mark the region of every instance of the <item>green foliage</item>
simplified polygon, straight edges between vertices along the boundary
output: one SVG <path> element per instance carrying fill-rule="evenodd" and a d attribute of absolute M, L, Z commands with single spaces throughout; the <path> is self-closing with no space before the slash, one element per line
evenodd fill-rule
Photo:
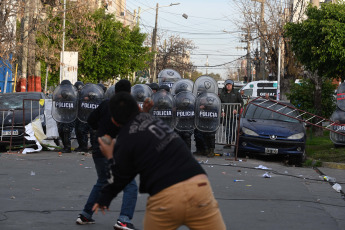
<path fill-rule="evenodd" d="M 104 8 L 91 12 L 86 8 L 82 8 L 83 4 L 80 8 L 76 7 L 71 7 L 72 10 L 67 12 L 66 23 L 65 50 L 78 52 L 78 80 L 85 82 L 97 83 L 118 77 L 123 78 L 130 76 L 136 71 L 146 69 L 151 58 L 149 48 L 142 45 L 147 36 L 136 27 L 132 29 L 123 26 L 121 22 L 116 21 L 114 15 L 110 14 L 106 14 Z M 62 14 L 56 14 L 52 10 L 47 12 L 47 17 L 45 23 L 39 24 L 44 26 L 38 28 L 36 40 L 39 47 L 37 54 L 37 58 L 42 62 L 48 63 L 51 68 L 48 84 L 50 85 L 59 82 L 60 53 L 62 49 L 61 45 L 62 37 Z"/>
<path fill-rule="evenodd" d="M 143 43 L 145 39 L 145 34 L 141 33 L 137 27 L 132 30 L 127 27 L 123 27 L 122 23 L 113 20 L 113 15 L 105 14 L 104 10 L 97 10 L 92 16 L 91 20 L 94 20 L 95 24 L 95 31 L 99 37 L 98 37 L 97 41 L 90 44 L 85 44 L 80 53 L 82 60 L 79 66 L 80 76 L 81 74 L 83 82 L 98 82 L 101 80 L 105 81 L 111 79 L 115 76 L 125 77 L 138 70 L 141 70 L 147 67 L 147 62 L 150 58 L 147 47 L 143 47 Z"/>
<path fill-rule="evenodd" d="M 287 96 L 291 103 L 300 109 L 314 114 L 316 113 L 315 108 L 314 101 L 314 97 L 315 87 L 311 80 L 307 79 L 302 81 L 301 84 L 291 84 L 291 92 Z M 321 92 L 322 92 L 321 100 L 322 110 L 320 116 L 324 117 L 329 118 L 334 111 L 336 106 L 334 95 L 334 91 L 336 87 L 330 80 L 323 81 Z"/>
<path fill-rule="evenodd" d="M 321 4 L 321 9 L 309 5 L 306 11 L 307 19 L 297 23 L 287 23 L 285 26 L 285 36 L 290 39 L 291 47 L 297 58 L 306 68 L 312 72 L 317 72 L 319 76 L 331 78 L 340 77 L 344 80 L 345 78 L 345 3 L 340 3 L 336 4 L 330 3 Z"/>
<path fill-rule="evenodd" d="M 306 162 L 306 165 L 318 167 L 316 166 L 319 165 L 323 162 L 340 162 L 344 163 L 345 161 L 345 154 L 344 147 L 338 148 L 335 147 L 333 142 L 330 139 L 330 132 L 328 131 L 324 131 L 322 136 L 311 136 L 312 134 L 309 129 L 308 132 L 308 138 L 306 144 L 306 151 L 309 161 Z"/>

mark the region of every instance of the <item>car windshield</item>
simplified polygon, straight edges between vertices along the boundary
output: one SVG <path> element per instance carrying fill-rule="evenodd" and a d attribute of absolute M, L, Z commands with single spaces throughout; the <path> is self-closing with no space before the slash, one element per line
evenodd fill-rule
<path fill-rule="evenodd" d="M 23 99 L 41 99 L 39 94 L 23 94 L 17 93 L 19 94 L 13 93 L 15 94 L 10 93 L 12 94 L 0 94 L 0 109 L 2 110 L 15 109 L 23 109 Z M 38 101 L 26 100 L 25 103 L 25 108 L 28 109 L 32 108 L 37 109 L 39 108 L 39 103 Z"/>
<path fill-rule="evenodd" d="M 291 117 L 295 117 L 299 116 L 298 111 L 293 111 L 293 109 L 288 107 L 286 107 L 280 104 L 275 104 L 274 106 L 272 102 L 266 102 L 262 104 L 260 104 L 261 107 L 258 106 L 254 104 L 249 104 L 247 107 L 246 112 L 244 117 L 247 119 L 258 119 L 273 120 L 277 120 L 281 121 L 288 122 L 298 123 L 299 121 Z M 288 114 L 290 117 L 284 115 L 282 114 Z M 278 111 L 279 113 L 275 112 L 272 111 Z M 268 107 L 270 108 L 268 109 L 264 109 Z M 274 110 L 270 111 L 269 109 Z"/>

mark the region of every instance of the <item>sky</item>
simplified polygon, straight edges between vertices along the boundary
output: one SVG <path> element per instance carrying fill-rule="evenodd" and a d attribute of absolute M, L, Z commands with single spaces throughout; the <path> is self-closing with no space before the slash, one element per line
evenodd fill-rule
<path fill-rule="evenodd" d="M 227 66 L 235 71 L 240 64 L 238 60 L 246 54 L 245 43 L 241 43 L 241 34 L 243 34 L 236 24 L 236 20 L 240 20 L 241 14 L 236 4 L 235 0 L 164 0 L 157 1 L 149 0 L 126 0 L 126 9 L 132 12 L 141 8 L 140 19 L 140 26 L 143 33 L 152 33 L 155 23 L 156 4 L 159 3 L 158 22 L 158 33 L 163 32 L 173 35 L 178 35 L 182 38 L 192 40 L 197 48 L 191 53 L 191 62 L 196 66 L 198 71 L 204 74 L 209 73 L 219 73 L 223 79 L 227 79 Z M 170 5 L 172 3 L 179 3 L 181 4 L 168 7 L 161 7 Z M 181 16 L 183 14 L 189 15 L 187 19 Z M 208 59 L 208 67 L 205 66 Z"/>

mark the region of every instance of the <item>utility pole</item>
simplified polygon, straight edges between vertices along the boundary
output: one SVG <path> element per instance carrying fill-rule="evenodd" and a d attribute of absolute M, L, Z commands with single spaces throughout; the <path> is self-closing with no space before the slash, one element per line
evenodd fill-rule
<path fill-rule="evenodd" d="M 261 3 L 260 16 L 259 34 L 260 38 L 260 76 L 259 78 L 263 80 L 265 80 L 265 44 L 264 40 L 265 30 L 264 20 L 265 4 L 265 0 L 253 0 L 251 1 L 256 1 L 260 3 Z"/>
<path fill-rule="evenodd" d="M 64 81 L 65 75 L 64 77 L 65 73 L 64 57 L 65 47 L 65 29 L 66 13 L 66 0 L 64 0 L 64 4 L 63 17 L 63 35 L 62 50 L 60 67 L 60 71 L 62 71 L 62 73 L 60 73 L 60 84 L 63 79 Z"/>
<path fill-rule="evenodd" d="M 261 5 L 260 22 L 261 37 L 260 42 L 260 71 L 261 79 L 265 80 L 265 46 L 264 37 L 263 39 L 265 29 L 264 28 L 264 10 L 265 0 L 259 0 L 260 3 L 261 1 Z"/>
<path fill-rule="evenodd" d="M 157 30 L 158 12 L 159 5 L 157 2 L 156 7 L 155 25 L 155 26 L 153 30 L 152 45 L 152 51 L 154 52 L 154 56 L 152 65 L 152 69 L 151 74 L 152 72 L 151 82 L 156 82 L 156 71 L 157 53 Z"/>
<path fill-rule="evenodd" d="M 30 0 L 25 0 L 24 16 L 22 19 L 22 46 L 22 53 L 21 68 L 21 72 L 22 74 L 20 79 L 19 80 L 19 92 L 25 92 L 26 90 L 26 82 L 28 66 L 28 54 L 29 38 L 28 34 L 29 26 L 30 8 L 29 10 L 30 4 Z"/>
<path fill-rule="evenodd" d="M 251 47 L 251 26 L 249 25 L 245 28 L 241 28 L 246 31 L 246 34 L 244 35 L 245 39 L 240 42 L 246 42 L 247 44 L 247 45 L 244 49 L 248 50 L 247 51 L 246 60 L 247 58 L 247 65 L 246 69 L 247 75 L 246 73 L 247 80 L 248 82 L 252 81 L 251 70 L 252 70 L 251 65 L 251 57 L 250 53 Z"/>
<path fill-rule="evenodd" d="M 246 49 L 247 47 L 247 74 L 248 82 L 252 81 L 251 70 L 251 57 L 250 53 L 251 41 L 251 35 L 250 26 L 248 26 L 247 30 L 247 34 L 246 39 L 247 45 Z"/>

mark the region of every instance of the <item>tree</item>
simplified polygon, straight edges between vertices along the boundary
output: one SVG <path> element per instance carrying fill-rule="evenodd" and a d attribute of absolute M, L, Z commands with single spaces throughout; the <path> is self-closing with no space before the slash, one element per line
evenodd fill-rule
<path fill-rule="evenodd" d="M 320 9 L 318 9 L 309 5 L 305 13 L 308 19 L 295 23 L 288 23 L 285 27 L 285 34 L 290 40 L 291 47 L 297 59 L 304 67 L 307 71 L 306 72 L 307 78 L 309 78 L 315 87 L 312 95 L 315 111 L 318 115 L 323 113 L 322 102 L 322 98 L 323 82 L 327 79 L 340 78 L 344 81 L 345 77 L 345 13 L 345 4 L 341 3 L 337 4 L 322 4 Z"/>
<path fill-rule="evenodd" d="M 314 98 L 312 97 L 315 87 L 311 79 L 306 79 L 301 82 L 301 84 L 292 84 L 291 91 L 290 95 L 288 93 L 288 98 L 292 104 L 302 110 L 306 111 L 310 113 L 315 114 L 316 112 L 314 104 Z M 336 108 L 335 97 L 333 96 L 336 86 L 329 79 L 322 82 L 322 89 L 321 104 L 323 109 L 321 114 L 317 114 L 323 117 L 330 117 Z"/>
<path fill-rule="evenodd" d="M 97 42 L 92 44 L 87 44 L 82 48 L 81 53 L 83 60 L 80 64 L 79 68 L 83 76 L 86 81 L 95 82 L 108 80 L 114 78 L 114 76 L 119 76 L 123 78 L 139 70 L 142 70 L 148 67 L 148 62 L 150 58 L 149 50 L 147 47 L 143 47 L 143 43 L 147 35 L 140 33 L 139 27 L 135 27 L 132 31 L 129 27 L 125 27 L 119 22 L 115 22 L 113 15 L 105 14 L 104 10 L 98 10 L 92 15 L 95 25 L 95 32 L 98 36 Z"/>
<path fill-rule="evenodd" d="M 16 44 L 16 18 L 18 13 L 23 6 L 23 2 L 16 0 L 1 0 L 0 3 L 0 60 L 4 60 L 0 62 L 0 68 L 2 67 L 1 65 L 5 65 L 10 62 L 5 61 L 10 60 L 10 56 L 18 52 Z M 13 62 L 15 57 L 14 56 L 11 62 Z"/>
<path fill-rule="evenodd" d="M 288 23 L 285 27 L 285 34 L 290 40 L 291 47 L 296 57 L 303 65 L 306 69 L 323 77 L 332 79 L 338 77 L 345 81 L 345 3 L 333 4 L 326 4 L 322 4 L 320 9 L 309 5 L 305 13 L 308 18 L 302 22 L 296 23 Z"/>
<path fill-rule="evenodd" d="M 106 14 L 104 9 L 94 10 L 82 1 L 82 2 L 71 3 L 67 8 L 66 23 L 66 31 L 65 50 L 70 50 L 79 52 L 78 79 L 87 82 L 91 82 L 95 83 L 108 80 L 117 77 L 124 78 L 137 71 L 146 68 L 150 56 L 148 48 L 143 46 L 143 42 L 146 37 L 138 28 L 130 29 L 114 19 L 114 15 L 110 14 Z M 42 61 L 52 66 L 52 82 L 57 82 L 59 78 L 60 53 L 62 49 L 62 16 L 58 9 L 61 9 L 61 4 L 56 7 L 46 6 L 46 11 L 47 17 L 42 19 L 38 32 L 38 46 L 39 44 L 38 58 Z"/>
<path fill-rule="evenodd" d="M 162 69 L 170 68 L 175 70 L 180 73 L 180 75 L 184 77 L 188 73 L 192 73 L 195 69 L 190 61 L 190 53 L 196 48 L 192 40 L 186 39 L 181 37 L 177 35 L 168 35 L 164 33 L 159 33 L 157 36 L 157 58 L 156 73 L 158 74 Z M 152 36 L 151 34 L 146 40 L 145 43 L 147 46 L 151 46 Z"/>
<path fill-rule="evenodd" d="M 288 9 L 282 7 L 281 2 L 273 0 L 266 0 L 261 3 L 263 1 L 246 0 L 242 0 L 237 2 L 239 10 L 241 11 L 243 17 L 239 20 L 233 22 L 238 28 L 244 31 L 245 40 L 249 39 L 251 43 L 263 40 L 265 56 L 266 71 L 272 74 L 276 81 L 278 70 L 278 60 L 279 40 L 283 35 L 283 26 L 293 18 L 301 18 L 300 12 L 291 11 L 289 17 L 287 13 Z M 284 38 L 282 44 L 281 81 L 281 95 L 284 96 L 289 92 L 291 86 L 291 82 L 300 76 L 303 72 L 302 68 L 298 65 L 296 63 L 293 53 L 290 48 L 290 47 Z M 259 66 L 261 58 L 259 54 L 258 54 L 252 58 L 252 66 Z M 260 11 L 262 3 L 264 6 L 265 14 L 262 21 Z M 254 45 L 250 51 L 251 55 L 255 54 L 255 49 Z M 267 73 L 264 79 L 268 79 Z M 259 69 L 255 68 L 258 74 Z"/>

